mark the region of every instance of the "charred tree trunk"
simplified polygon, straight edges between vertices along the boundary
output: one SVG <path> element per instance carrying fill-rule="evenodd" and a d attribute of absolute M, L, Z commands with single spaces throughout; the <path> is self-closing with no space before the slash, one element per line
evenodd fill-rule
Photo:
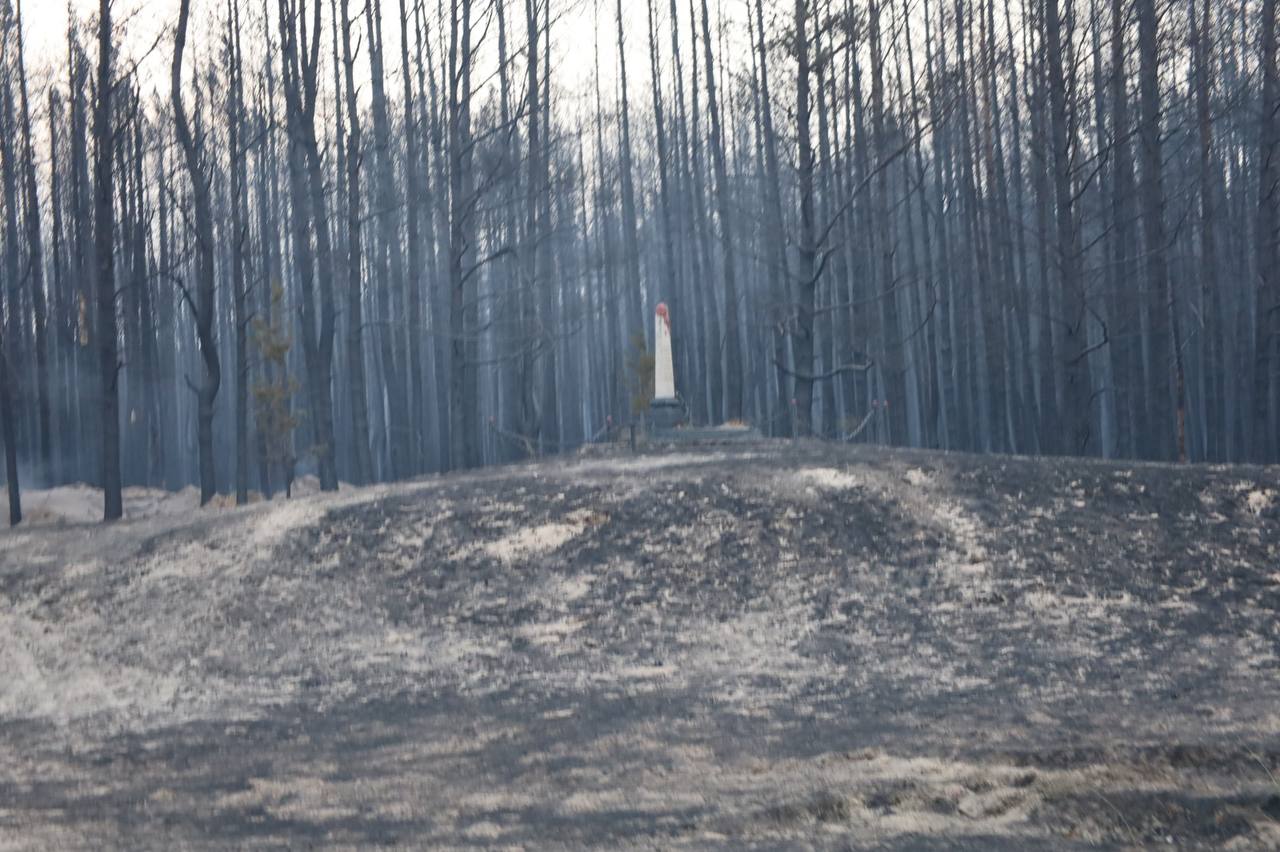
<path fill-rule="evenodd" d="M 25 57 L 21 0 L 18 0 L 16 20 L 18 37 L 18 65 L 24 152 L 26 161 L 25 178 L 25 220 L 27 228 L 28 272 L 32 304 L 36 369 L 34 374 L 37 409 L 37 426 L 36 443 L 38 455 L 37 481 L 47 481 L 52 473 L 52 454 L 53 448 L 49 364 L 48 315 L 44 276 L 44 261 L 40 206 L 37 187 L 37 168 L 34 150 Z"/>
<path fill-rule="evenodd" d="M 800 224 L 798 236 L 796 279 L 796 326 L 793 341 L 795 369 L 797 421 L 796 427 L 800 435 L 813 435 L 814 373 L 814 319 L 818 278 L 820 274 L 816 268 L 816 237 L 814 203 L 814 155 L 811 138 L 811 90 L 808 23 L 809 19 L 808 0 L 796 0 L 794 10 L 794 54 L 797 60 L 796 112 L 797 160 Z"/>
<path fill-rule="evenodd" d="M 337 491 L 332 404 L 332 360 L 335 329 L 332 251 L 320 154 L 315 125 L 318 85 L 321 9 L 318 0 L 312 8 L 312 23 L 308 27 L 306 0 L 279 0 L 279 16 L 289 139 L 289 171 L 292 205 L 294 253 L 299 282 L 302 335 L 314 452 L 322 491 Z"/>
<path fill-rule="evenodd" d="M 350 383 L 349 404 L 353 420 L 351 440 L 354 484 L 364 484 L 372 480 L 373 465 L 370 451 L 363 332 L 364 321 L 363 306 L 362 225 L 360 173 L 363 153 L 362 138 L 354 71 L 355 58 L 352 48 L 349 0 L 341 0 L 341 17 L 340 22 L 347 116 L 347 157 L 346 161 L 347 221 L 347 362 Z"/>
<path fill-rule="evenodd" d="M 237 165 L 244 162 L 247 152 L 244 147 L 245 109 L 244 101 L 243 58 L 241 47 L 239 0 L 231 0 L 228 11 L 228 47 L 231 54 L 231 106 L 229 143 L 231 158 L 231 204 L 232 212 L 231 233 L 234 360 L 234 407 L 235 453 L 234 482 L 236 505 L 246 505 L 249 499 L 248 490 L 249 472 L 248 385 L 250 381 L 248 350 L 249 298 L 246 267 L 246 244 L 248 240 L 247 185 L 246 169 Z"/>
<path fill-rule="evenodd" d="M 719 221 L 724 293 L 724 316 L 723 341 L 712 341 L 723 352 L 725 381 L 723 400 L 723 410 L 726 421 L 740 420 L 745 412 L 743 382 L 743 355 L 739 317 L 740 299 L 736 274 L 731 189 L 729 185 L 720 103 L 717 94 L 715 59 L 712 47 L 708 1 L 702 0 L 701 5 L 708 111 L 711 128 L 710 145 L 716 184 L 716 198 Z"/>
<path fill-rule="evenodd" d="M 1262 53 L 1261 58 L 1262 86 L 1259 158 L 1260 168 L 1260 183 L 1256 231 L 1257 270 L 1260 277 L 1255 315 L 1255 341 L 1256 352 L 1253 388 L 1252 443 L 1254 461 L 1265 462 L 1275 457 L 1276 448 L 1274 398 L 1275 376 L 1280 359 L 1280 253 L 1277 249 L 1280 225 L 1280 77 L 1277 66 L 1276 0 L 1263 0 L 1260 20 Z"/>
<path fill-rule="evenodd" d="M 1146 242 L 1148 285 L 1153 296 L 1165 302 L 1152 314 L 1163 318 L 1161 333 L 1155 335 L 1157 358 L 1165 359 L 1165 376 L 1172 375 L 1172 382 L 1165 381 L 1154 389 L 1158 402 L 1156 410 L 1162 413 L 1168 411 L 1171 386 L 1174 403 L 1173 417 L 1161 416 L 1158 435 L 1170 436 L 1175 440 L 1177 459 L 1185 463 L 1188 458 L 1186 435 L 1186 397 L 1182 347 L 1178 325 L 1176 293 L 1168 268 L 1167 255 L 1169 249 L 1164 218 L 1165 209 L 1163 148 L 1161 137 L 1161 103 L 1159 57 L 1159 24 L 1154 0 L 1138 0 L 1140 71 L 1142 113 L 1141 144 L 1143 157 L 1142 188 L 1143 219 Z M 1171 443 L 1169 439 L 1154 436 L 1165 447 Z"/>
<path fill-rule="evenodd" d="M 118 384 L 120 365 L 117 350 L 117 321 L 115 291 L 114 244 L 115 221 L 112 152 L 115 138 L 112 97 L 114 89 L 111 0 L 99 0 L 97 92 L 94 114 L 95 167 L 94 172 L 94 238 L 96 270 L 98 361 L 101 399 L 102 483 L 104 494 L 104 519 L 110 522 L 123 516 L 121 477 Z"/>
<path fill-rule="evenodd" d="M 1045 0 L 1045 27 L 1048 80 L 1050 138 L 1053 154 L 1053 186 L 1056 205 L 1056 240 L 1055 253 L 1063 314 L 1060 321 L 1064 327 L 1064 349 L 1060 355 L 1065 361 L 1065 446 L 1069 454 L 1085 454 L 1093 442 L 1091 427 L 1092 392 L 1087 354 L 1086 324 L 1089 320 L 1084 289 L 1079 273 L 1079 248 L 1072 177 L 1074 165 L 1071 114 L 1068 98 L 1068 79 L 1065 72 L 1063 35 L 1058 0 Z"/>
<path fill-rule="evenodd" d="M 221 372 L 215 328 L 215 290 L 213 218 L 210 190 L 211 179 L 204 161 L 204 139 L 192 133 L 182 97 L 181 74 L 191 0 L 181 0 L 171 77 L 171 93 L 176 132 L 182 149 L 192 189 L 195 218 L 197 261 L 197 278 L 194 297 L 187 289 L 187 301 L 194 314 L 199 347 L 204 368 L 203 380 L 196 390 L 198 398 L 198 441 L 201 505 L 208 503 L 217 494 L 213 428 L 214 407 L 221 383 Z"/>

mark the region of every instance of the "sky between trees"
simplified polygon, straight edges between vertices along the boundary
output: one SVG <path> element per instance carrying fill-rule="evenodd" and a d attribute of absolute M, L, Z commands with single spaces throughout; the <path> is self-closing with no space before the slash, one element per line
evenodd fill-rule
<path fill-rule="evenodd" d="M 592 50 L 596 35 L 597 12 L 608 23 L 614 12 L 611 3 L 600 0 L 567 0 L 556 4 L 557 23 L 553 36 L 557 77 L 566 88 L 580 88 L 594 72 Z M 31 51 L 37 65 L 58 66 L 65 63 L 68 16 L 86 21 L 95 13 L 97 0 L 26 0 L 23 10 Z M 130 50 L 141 52 L 174 25 L 179 5 L 178 0 L 115 0 L 116 16 L 123 22 L 121 27 Z M 225 4 L 218 0 L 192 0 L 192 45 L 199 51 L 206 42 L 216 38 L 216 18 Z M 172 55 L 171 38 L 164 41 L 145 63 L 142 73 L 164 85 Z M 644 40 L 637 37 L 628 44 L 629 57 L 636 69 L 637 83 L 648 78 Z M 616 79 L 616 41 L 606 36 L 600 45 L 603 72 L 612 80 Z M 629 24 L 643 25 L 645 13 L 632 3 L 625 3 L 624 14 Z M 389 52 L 399 52 L 398 33 L 393 30 L 386 34 Z M 731 7 L 738 5 L 736 1 L 723 11 L 732 18 Z M 367 69 L 360 68 L 361 76 L 367 80 Z M 398 76 L 399 68 L 388 70 Z"/>

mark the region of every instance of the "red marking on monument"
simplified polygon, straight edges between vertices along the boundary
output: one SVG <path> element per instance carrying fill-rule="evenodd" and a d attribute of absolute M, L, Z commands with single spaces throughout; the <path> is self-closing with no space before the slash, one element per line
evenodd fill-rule
<path fill-rule="evenodd" d="M 659 303 L 656 308 L 655 312 L 657 316 L 662 318 L 669 333 L 671 329 L 671 323 L 668 309 L 665 303 Z"/>

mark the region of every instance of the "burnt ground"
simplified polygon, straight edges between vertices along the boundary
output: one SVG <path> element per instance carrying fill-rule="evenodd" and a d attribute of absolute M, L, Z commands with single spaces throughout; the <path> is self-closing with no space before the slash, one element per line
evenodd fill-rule
<path fill-rule="evenodd" d="M 0 534 L 0 848 L 410 847 L 449 848 L 771 849 L 1276 848 L 1280 843 L 1280 470 L 1255 468 L 1186 468 L 948 455 L 767 442 L 636 455 L 605 453 L 217 514 Z"/>

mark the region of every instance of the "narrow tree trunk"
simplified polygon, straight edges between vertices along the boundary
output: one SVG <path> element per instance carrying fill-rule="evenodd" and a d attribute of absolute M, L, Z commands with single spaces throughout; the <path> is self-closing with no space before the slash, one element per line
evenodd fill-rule
<path fill-rule="evenodd" d="M 232 98 L 230 125 L 232 233 L 231 237 L 234 339 L 235 390 L 234 405 L 235 440 L 235 461 L 234 480 L 237 505 L 246 505 L 248 501 L 249 454 L 248 413 L 248 386 L 250 379 L 248 360 L 248 303 L 245 244 L 248 239 L 246 169 L 240 166 L 248 152 L 243 149 L 244 108 L 243 62 L 240 40 L 239 0 L 232 0 L 228 13 L 229 47 L 231 52 Z"/>
<path fill-rule="evenodd" d="M 44 264 L 40 206 L 37 189 L 36 162 L 34 151 L 25 59 L 21 0 L 18 0 L 16 19 L 18 38 L 18 64 L 24 150 L 26 163 L 25 176 L 26 184 L 25 215 L 29 273 L 33 315 L 36 366 L 35 387 L 37 406 L 37 442 L 39 466 L 37 477 L 40 481 L 47 481 L 52 473 L 52 438 L 49 363 L 48 318 L 44 279 Z"/>
<path fill-rule="evenodd" d="M 808 0 L 794 0 L 794 54 L 797 60 L 796 96 L 797 172 L 800 216 L 795 277 L 796 301 L 796 319 L 793 346 L 795 373 L 797 421 L 796 427 L 800 435 L 813 435 L 814 371 L 814 316 L 816 305 L 817 282 L 814 210 L 814 156 L 811 137 L 811 92 L 808 20 Z"/>
<path fill-rule="evenodd" d="M 1166 370 L 1157 373 L 1168 376 L 1171 371 L 1174 402 L 1174 418 L 1161 418 L 1158 432 L 1154 439 L 1167 446 L 1170 440 L 1159 435 L 1174 436 L 1178 461 L 1187 462 L 1185 376 L 1177 313 L 1176 292 L 1168 270 L 1167 255 L 1169 249 L 1164 218 L 1163 148 L 1161 138 L 1161 103 L 1159 57 L 1159 23 L 1154 0 L 1137 0 L 1139 24 L 1140 83 L 1142 110 L 1141 144 L 1143 159 L 1142 182 L 1143 223 L 1146 242 L 1148 285 L 1152 294 L 1165 302 L 1164 333 L 1156 335 L 1156 358 L 1165 359 Z M 1160 401 L 1157 412 L 1167 411 L 1170 384 L 1164 382 L 1152 390 Z M 1152 316 L 1161 315 L 1157 309 Z"/>
<path fill-rule="evenodd" d="M 375 338 L 379 347 L 384 384 L 384 396 L 388 419 L 388 441 L 392 479 L 407 476 L 411 465 L 408 404 L 395 342 L 397 329 L 403 325 L 402 298 L 404 287 L 404 264 L 400 238 L 400 198 L 396 190 L 387 99 L 385 90 L 383 41 L 381 31 L 381 0 L 366 0 L 365 13 L 370 72 L 374 162 L 376 178 L 376 210 L 373 217 L 378 225 L 372 247 L 379 326 Z"/>
<path fill-rule="evenodd" d="M 360 176 L 363 148 L 350 32 L 352 25 L 348 0 L 341 0 L 341 22 L 342 52 L 347 110 L 347 239 L 348 243 L 347 270 L 347 364 L 349 375 L 349 404 L 353 420 L 351 443 L 353 452 L 352 467 L 355 484 L 364 484 L 371 481 L 373 466 L 370 452 L 363 333 L 363 290 L 361 196 Z"/>
<path fill-rule="evenodd" d="M 1215 180 L 1214 134 L 1210 100 L 1212 81 L 1209 41 L 1211 37 L 1213 0 L 1202 0 L 1202 19 L 1196 20 L 1195 0 L 1191 0 L 1189 8 L 1195 65 L 1195 81 L 1196 117 L 1199 147 L 1199 166 L 1201 277 L 1202 304 L 1206 313 L 1206 356 L 1202 371 L 1209 374 L 1206 379 L 1217 391 L 1201 402 L 1208 408 L 1209 428 L 1205 444 L 1211 457 L 1220 460 L 1226 459 L 1224 440 L 1226 430 L 1221 402 L 1225 380 L 1226 361 L 1222 356 L 1222 294 L 1219 284 L 1219 260 L 1217 230 L 1217 202 Z"/>
<path fill-rule="evenodd" d="M 408 10 L 405 0 L 399 0 L 401 54 L 405 140 L 405 183 L 408 273 L 407 277 L 408 395 L 409 416 L 407 420 L 410 472 L 416 474 L 424 470 L 424 434 L 427 421 L 426 388 L 424 384 L 422 345 L 423 332 L 421 295 L 423 262 L 420 229 L 420 213 L 426 207 L 424 179 L 420 171 L 419 131 L 409 51 Z"/>
<path fill-rule="evenodd" d="M 635 332 L 644 334 L 647 340 L 652 336 L 641 296 L 640 254 L 637 237 L 638 220 L 633 179 L 632 144 L 630 118 L 630 106 L 624 37 L 622 0 L 617 0 L 616 12 L 617 42 L 619 61 L 619 81 L 621 102 L 619 115 L 620 131 L 620 172 L 625 302 L 628 315 L 627 321 L 634 324 Z"/>
<path fill-rule="evenodd" d="M 1253 384 L 1252 455 L 1254 462 L 1267 462 L 1275 457 L 1277 439 L 1272 430 L 1273 419 L 1272 402 L 1275 379 L 1273 375 L 1280 363 L 1280 271 L 1280 253 L 1277 249 L 1278 229 L 1280 225 L 1280 118 L 1280 75 L 1277 68 L 1276 0 L 1263 0 L 1260 20 L 1262 53 L 1261 57 L 1262 85 L 1259 158 L 1260 166 L 1260 182 L 1255 241 L 1259 279 L 1255 324 L 1256 353 Z"/>
<path fill-rule="evenodd" d="M 449 276 L 449 328 L 451 336 L 449 372 L 450 459 L 453 469 L 465 469 L 477 464 L 478 412 L 476 402 L 475 364 L 469 353 L 473 346 L 474 324 L 467 319 L 477 311 L 469 295 L 472 289 L 466 263 L 472 255 L 473 227 L 472 129 L 471 124 L 472 0 L 450 0 L 449 87 Z"/>
<path fill-rule="evenodd" d="M 725 381 L 723 409 L 726 421 L 740 420 L 744 414 L 743 363 L 739 315 L 740 300 L 735 268 L 732 204 L 725 153 L 725 137 L 722 130 L 721 110 L 716 87 L 715 62 L 710 33 L 710 19 L 707 0 L 701 0 L 703 45 L 705 60 L 708 112 L 711 128 L 710 144 L 715 175 L 723 269 L 724 295 L 724 315 L 723 344 L 719 347 L 723 353 Z"/>
<path fill-rule="evenodd" d="M 332 404 L 332 360 L 335 325 L 332 252 L 324 182 L 315 125 L 321 8 L 318 0 L 312 8 L 312 24 L 308 26 L 305 0 L 279 0 L 279 20 L 290 143 L 289 166 L 294 232 L 293 243 L 301 297 L 300 313 L 314 449 L 322 491 L 337 491 Z"/>
<path fill-rule="evenodd" d="M 196 230 L 197 278 L 194 298 L 188 293 L 188 302 L 194 313 L 199 346 L 204 368 L 204 378 L 198 389 L 198 447 L 201 495 L 201 505 L 207 504 L 216 494 L 213 424 L 215 401 L 221 385 L 221 368 L 218 356 L 215 326 L 215 297 L 213 221 L 209 176 L 204 161 L 204 140 L 193 135 L 188 121 L 181 90 L 181 72 L 191 0 L 181 0 L 171 77 L 171 94 L 176 130 L 192 186 Z"/>
<path fill-rule="evenodd" d="M 95 202 L 94 210 L 99 369 L 101 399 L 102 483 L 104 494 L 104 521 L 119 520 L 123 514 L 120 457 L 120 432 L 118 392 L 119 362 L 117 351 L 117 320 L 115 299 L 114 240 L 115 221 L 112 152 L 114 141 L 112 94 L 115 84 L 113 73 L 111 0 L 99 0 L 97 98 L 94 114 L 95 166 L 94 174 Z"/>
<path fill-rule="evenodd" d="M 1056 261 L 1064 315 L 1064 348 L 1060 356 L 1065 360 L 1065 392 L 1064 421 L 1067 452 L 1084 455 L 1093 442 L 1090 426 L 1092 399 L 1087 353 L 1086 325 L 1088 318 L 1084 289 L 1078 272 L 1079 252 L 1072 185 L 1073 158 L 1072 131 L 1063 58 L 1064 50 L 1058 0 L 1045 0 L 1045 24 L 1050 114 L 1050 131 L 1053 154 L 1053 176 L 1057 229 Z"/>

